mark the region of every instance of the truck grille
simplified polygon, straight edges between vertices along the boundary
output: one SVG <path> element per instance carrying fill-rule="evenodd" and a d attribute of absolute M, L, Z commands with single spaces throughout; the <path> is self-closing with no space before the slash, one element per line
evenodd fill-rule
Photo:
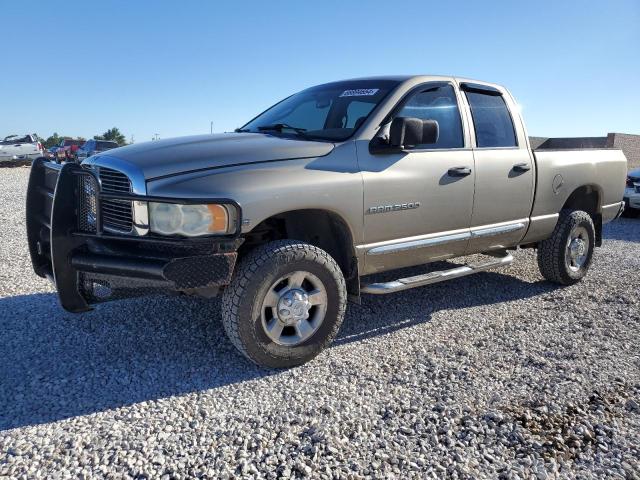
<path fill-rule="evenodd" d="M 80 231 L 95 233 L 97 229 L 97 205 L 96 201 L 97 193 L 97 187 L 96 182 L 93 176 L 85 175 L 81 175 L 78 177 L 79 187 L 79 202 L 78 223 L 78 227 Z"/>
<path fill-rule="evenodd" d="M 123 233 L 130 233 L 133 227 L 132 202 L 125 200 L 102 200 L 101 204 L 102 224 L 105 229 Z M 127 176 L 120 172 L 109 168 L 99 167 L 98 173 L 101 185 L 102 192 L 107 193 L 131 193 L 131 183 Z"/>

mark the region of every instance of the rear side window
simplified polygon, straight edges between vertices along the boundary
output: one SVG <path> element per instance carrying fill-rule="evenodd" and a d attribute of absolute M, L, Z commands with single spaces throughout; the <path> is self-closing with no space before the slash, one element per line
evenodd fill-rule
<path fill-rule="evenodd" d="M 474 123 L 477 147 L 483 147 L 487 148 L 496 147 L 513 147 L 517 145 L 513 122 L 505 102 L 501 95 L 479 93 L 474 91 L 467 91 L 466 94 L 469 102 Z"/>
<path fill-rule="evenodd" d="M 434 120 L 438 122 L 439 130 L 438 141 L 434 144 L 424 145 L 420 147 L 432 149 L 459 148 L 464 146 L 462 126 L 460 114 L 454 89 L 450 84 L 427 88 L 415 94 L 409 98 L 397 115 L 399 117 L 411 117 L 423 120 Z"/>

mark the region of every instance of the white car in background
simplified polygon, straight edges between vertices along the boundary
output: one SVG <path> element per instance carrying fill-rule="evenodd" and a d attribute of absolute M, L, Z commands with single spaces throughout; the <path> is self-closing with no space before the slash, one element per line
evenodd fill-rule
<path fill-rule="evenodd" d="M 0 162 L 14 160 L 33 160 L 43 155 L 44 150 L 42 145 L 35 134 L 28 134 L 23 136 L 13 135 L 7 136 L 0 143 Z"/>
<path fill-rule="evenodd" d="M 625 216 L 632 217 L 636 217 L 640 216 L 640 168 L 629 171 L 628 173 L 624 195 L 625 209 Z"/>

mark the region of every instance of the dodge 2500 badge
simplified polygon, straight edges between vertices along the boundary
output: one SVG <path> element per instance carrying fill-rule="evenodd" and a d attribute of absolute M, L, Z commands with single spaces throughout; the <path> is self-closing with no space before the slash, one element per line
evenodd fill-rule
<path fill-rule="evenodd" d="M 627 162 L 619 149 L 531 151 L 521 116 L 510 93 L 504 87 L 479 81 L 437 76 L 392 76 L 341 81 L 309 88 L 275 105 L 232 133 L 179 138 L 125 146 L 89 157 L 80 164 L 59 164 L 40 159 L 33 164 L 27 199 L 28 242 L 35 272 L 54 280 L 62 306 L 72 312 L 85 312 L 100 302 L 167 291 L 211 297 L 221 293 L 223 325 L 232 343 L 253 362 L 273 367 L 288 367 L 309 361 L 334 339 L 342 322 L 348 298 L 358 302 L 361 294 L 385 294 L 422 286 L 509 264 L 515 247 L 536 248 L 541 274 L 550 281 L 569 286 L 583 278 L 591 265 L 594 249 L 602 243 L 602 225 L 621 214 Z M 369 274 L 479 253 L 487 259 L 448 270 L 371 284 L 363 278 Z"/>

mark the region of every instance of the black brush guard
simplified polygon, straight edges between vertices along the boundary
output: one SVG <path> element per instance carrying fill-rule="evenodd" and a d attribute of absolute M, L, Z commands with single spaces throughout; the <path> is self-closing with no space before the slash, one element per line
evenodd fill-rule
<path fill-rule="evenodd" d="M 241 219 L 240 206 L 228 199 L 175 199 L 126 194 L 102 193 L 98 179 L 92 171 L 74 163 L 61 165 L 39 158 L 33 162 L 26 198 L 26 224 L 29 249 L 34 271 L 37 275 L 51 279 L 56 286 L 61 304 L 66 310 L 77 313 L 91 310 L 90 304 L 154 293 L 162 293 L 223 286 L 230 282 L 237 257 Z M 157 236 L 151 234 L 142 236 L 113 234 L 105 231 L 102 225 L 100 203 L 102 199 L 183 203 L 223 203 L 236 209 L 237 226 L 235 234 L 226 236 L 190 238 Z M 93 195 L 87 198 L 86 184 L 90 184 Z M 93 215 L 87 222 L 86 208 L 91 208 Z"/>

